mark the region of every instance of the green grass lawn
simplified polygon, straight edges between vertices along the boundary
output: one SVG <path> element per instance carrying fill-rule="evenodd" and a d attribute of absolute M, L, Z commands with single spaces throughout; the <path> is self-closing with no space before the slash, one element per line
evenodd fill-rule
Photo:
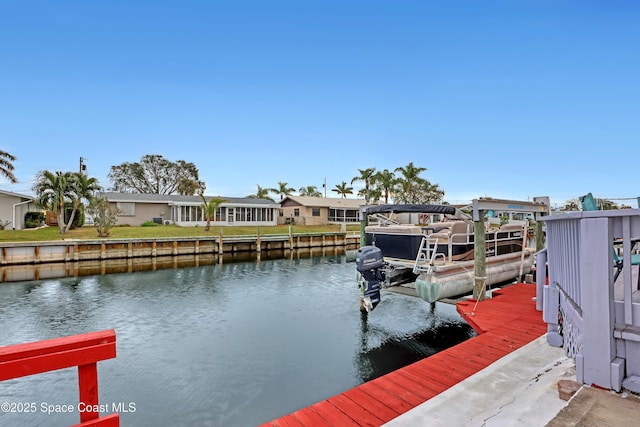
<path fill-rule="evenodd" d="M 258 235 L 258 230 L 261 235 L 272 234 L 289 234 L 289 225 L 277 226 L 246 227 L 226 226 L 221 227 L 212 225 L 208 232 L 202 227 L 182 227 L 174 225 L 159 225 L 142 227 L 124 226 L 111 228 L 109 239 L 153 238 L 176 237 L 209 237 L 222 235 L 227 236 Z M 60 233 L 58 227 L 47 227 L 35 229 L 15 230 L 0 230 L 0 242 L 41 241 L 51 241 L 67 239 L 92 240 L 100 239 L 94 226 L 86 225 L 77 229 L 71 230 L 65 234 Z M 293 234 L 306 233 L 331 233 L 340 231 L 340 225 L 310 226 L 293 225 Z M 360 233 L 360 224 L 347 225 L 347 232 Z"/>

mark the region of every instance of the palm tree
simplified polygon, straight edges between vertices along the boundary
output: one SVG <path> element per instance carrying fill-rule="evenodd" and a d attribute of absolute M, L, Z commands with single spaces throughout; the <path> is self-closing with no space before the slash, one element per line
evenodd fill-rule
<path fill-rule="evenodd" d="M 372 203 L 378 202 L 382 197 L 382 191 L 379 189 L 374 187 L 374 188 L 369 189 L 369 202 Z M 359 196 L 365 198 L 367 193 L 367 189 L 360 189 L 357 194 Z"/>
<path fill-rule="evenodd" d="M 304 187 L 300 188 L 298 192 L 299 192 L 300 196 L 317 197 L 322 197 L 322 193 L 318 190 L 316 186 L 306 186 L 308 187 Z"/>
<path fill-rule="evenodd" d="M 64 213 L 65 201 L 72 196 L 69 190 L 68 182 L 71 178 L 71 173 L 68 172 L 64 173 L 58 171 L 54 173 L 46 170 L 38 173 L 35 184 L 32 189 L 37 196 L 37 204 L 41 207 L 56 212 L 58 220 L 58 226 L 61 234 L 65 234 L 66 230 L 64 220 Z"/>
<path fill-rule="evenodd" d="M 280 195 L 281 201 L 285 197 L 295 192 L 295 189 L 291 187 L 288 187 L 288 183 L 280 181 L 278 184 L 279 188 L 273 188 L 269 189 L 269 191 L 274 193 Z"/>
<path fill-rule="evenodd" d="M 9 180 L 13 184 L 17 183 L 18 181 L 13 173 L 14 169 L 12 162 L 16 161 L 16 157 L 7 152 L 0 150 L 0 174 Z"/>
<path fill-rule="evenodd" d="M 374 183 L 377 189 L 379 189 L 384 197 L 384 203 L 388 205 L 390 195 L 392 194 L 397 182 L 397 179 L 394 173 L 389 171 L 388 169 L 384 169 L 384 170 L 376 173 L 373 178 Z"/>
<path fill-rule="evenodd" d="M 263 188 L 259 185 L 257 185 L 257 190 L 256 194 L 251 195 L 247 196 L 250 198 L 263 199 L 274 201 L 270 196 L 269 198 L 269 192 L 272 190 L 265 188 Z"/>
<path fill-rule="evenodd" d="M 345 198 L 347 194 L 353 194 L 353 187 L 348 187 L 348 184 L 344 181 L 342 181 L 342 183 L 335 186 L 335 188 L 331 190 L 341 195 L 342 198 Z"/>
<path fill-rule="evenodd" d="M 445 193 L 439 186 L 438 184 L 433 184 L 427 180 L 414 175 L 408 174 L 408 176 L 412 176 L 412 179 L 398 179 L 394 191 L 394 199 L 395 203 L 411 203 L 409 204 L 422 203 L 427 204 L 437 201 L 441 201 Z M 414 172 L 422 168 L 408 168 L 409 171 L 413 170 Z"/>
<path fill-rule="evenodd" d="M 565 205 L 561 210 L 566 211 L 578 211 L 582 208 L 580 208 L 580 203 L 578 199 L 571 199 L 567 201 Z"/>
<path fill-rule="evenodd" d="M 93 197 L 95 192 L 102 190 L 97 179 L 93 177 L 89 177 L 82 173 L 70 173 L 69 178 L 67 183 L 69 187 L 68 189 L 73 203 L 71 214 L 65 228 L 65 233 L 68 232 L 72 224 L 78 209 L 83 199 L 90 202 Z"/>
<path fill-rule="evenodd" d="M 411 162 L 405 167 L 399 167 L 395 169 L 395 172 L 399 172 L 402 174 L 404 183 L 402 185 L 402 191 L 406 193 L 404 197 L 408 200 L 414 199 L 413 198 L 414 187 L 424 182 L 424 179 L 419 176 L 419 174 L 427 170 L 426 168 L 414 166 L 413 162 Z"/>
<path fill-rule="evenodd" d="M 177 191 L 179 195 L 186 195 L 191 196 L 197 194 L 203 194 L 206 187 L 204 183 L 200 181 L 188 178 L 181 178 L 177 186 Z"/>
<path fill-rule="evenodd" d="M 210 231 L 210 221 L 215 218 L 215 214 L 219 207 L 225 200 L 216 197 L 212 198 L 207 201 L 204 195 L 200 194 L 203 203 L 202 207 L 206 221 L 205 231 Z"/>
<path fill-rule="evenodd" d="M 370 195 L 370 187 L 373 181 L 376 172 L 376 168 L 369 168 L 365 169 L 358 169 L 360 175 L 353 178 L 352 177 L 351 184 L 357 181 L 363 181 L 365 184 L 365 203 L 369 205 Z"/>

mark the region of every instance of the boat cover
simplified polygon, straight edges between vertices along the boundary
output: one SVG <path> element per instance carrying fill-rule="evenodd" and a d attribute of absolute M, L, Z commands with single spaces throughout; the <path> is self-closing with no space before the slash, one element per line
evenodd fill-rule
<path fill-rule="evenodd" d="M 385 205 L 380 205 L 368 207 L 366 210 L 366 214 L 384 213 L 433 213 L 440 214 L 455 215 L 459 213 L 457 209 L 451 206 L 447 205 L 416 204 L 415 204 L 389 204 Z"/>

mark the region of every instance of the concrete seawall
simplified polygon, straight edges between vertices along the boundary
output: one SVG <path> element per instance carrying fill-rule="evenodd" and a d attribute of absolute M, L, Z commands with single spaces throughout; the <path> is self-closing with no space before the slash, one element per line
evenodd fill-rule
<path fill-rule="evenodd" d="M 306 233 L 287 235 L 261 235 L 245 236 L 135 239 L 70 240 L 35 242 L 10 242 L 0 243 L 1 253 L 0 266 L 48 263 L 139 258 L 171 256 L 249 252 L 260 252 L 264 250 L 291 250 L 313 248 L 351 246 L 359 244 L 359 235 L 343 233 Z"/>

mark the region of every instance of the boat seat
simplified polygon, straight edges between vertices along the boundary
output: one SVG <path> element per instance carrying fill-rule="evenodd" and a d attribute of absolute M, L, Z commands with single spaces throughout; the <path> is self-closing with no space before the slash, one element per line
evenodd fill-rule
<path fill-rule="evenodd" d="M 498 229 L 501 231 L 518 231 L 523 230 L 524 226 L 521 224 L 504 224 Z"/>
<path fill-rule="evenodd" d="M 469 234 L 473 232 L 473 226 L 474 225 L 461 221 L 454 224 L 451 228 L 452 243 L 469 243 Z"/>
<path fill-rule="evenodd" d="M 464 243 L 468 242 L 468 234 L 473 233 L 473 224 L 470 224 L 463 221 L 457 221 L 452 223 L 450 227 L 428 236 L 432 239 L 437 238 L 439 242 L 447 242 L 451 237 L 453 243 Z"/>

